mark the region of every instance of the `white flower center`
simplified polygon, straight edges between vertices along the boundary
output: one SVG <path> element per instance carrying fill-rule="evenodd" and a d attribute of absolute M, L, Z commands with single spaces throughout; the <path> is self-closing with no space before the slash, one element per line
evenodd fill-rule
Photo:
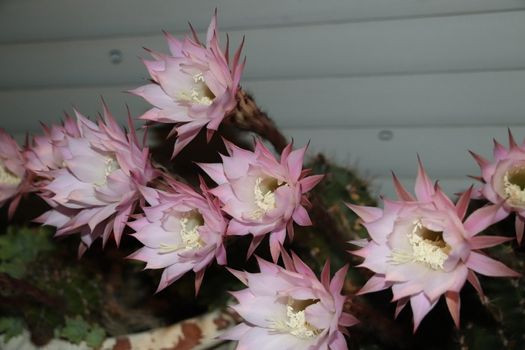
<path fill-rule="evenodd" d="M 215 97 L 213 93 L 205 83 L 204 75 L 201 73 L 196 73 L 193 77 L 194 84 L 190 90 L 184 91 L 179 94 L 179 98 L 185 101 L 188 101 L 204 105 L 211 105 Z"/>
<path fill-rule="evenodd" d="M 22 179 L 7 169 L 1 160 L 0 159 L 0 184 L 12 186 L 17 186 L 22 180 Z"/>
<path fill-rule="evenodd" d="M 161 253 L 169 253 L 175 251 L 182 250 L 187 251 L 196 249 L 200 248 L 205 245 L 200 236 L 198 231 L 200 227 L 204 224 L 204 220 L 202 216 L 198 210 L 193 210 L 183 216 L 179 219 L 179 223 L 181 227 L 179 233 L 182 241 L 180 245 L 161 244 L 159 249 Z"/>
<path fill-rule="evenodd" d="M 257 207 L 250 215 L 251 218 L 256 220 L 260 219 L 268 212 L 275 208 L 276 204 L 274 191 L 279 185 L 278 181 L 273 178 L 269 178 L 265 179 L 258 177 L 255 184 L 254 189 L 254 202 Z"/>
<path fill-rule="evenodd" d="M 109 156 L 105 158 L 104 163 L 104 178 L 95 184 L 95 185 L 100 186 L 104 186 L 107 182 L 107 178 L 115 171 L 119 169 L 120 169 L 119 163 L 118 162 L 114 156 Z"/>
<path fill-rule="evenodd" d="M 286 308 L 286 321 L 279 321 L 271 322 L 270 328 L 274 331 L 282 333 L 288 333 L 299 338 L 304 339 L 312 338 L 318 335 L 322 331 L 307 323 L 304 309 L 308 306 L 316 303 L 319 301 L 295 301 L 291 299 Z M 296 310 L 298 306 L 300 310 Z"/>
<path fill-rule="evenodd" d="M 408 239 L 412 249 L 410 252 L 393 249 L 390 261 L 395 264 L 402 264 L 410 262 L 415 262 L 422 263 L 434 270 L 442 269 L 450 251 L 450 247 L 444 242 L 442 232 L 433 231 L 423 226 L 420 220 L 415 220 L 413 229 L 408 235 Z"/>
<path fill-rule="evenodd" d="M 521 206 L 525 205 L 525 167 L 519 167 L 513 169 L 506 172 L 504 176 L 503 181 L 504 192 L 506 196 L 511 204 Z"/>

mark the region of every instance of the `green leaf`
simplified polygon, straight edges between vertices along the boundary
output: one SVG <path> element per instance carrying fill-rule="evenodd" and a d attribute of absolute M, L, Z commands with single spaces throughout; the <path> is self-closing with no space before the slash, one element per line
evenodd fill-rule
<path fill-rule="evenodd" d="M 0 334 L 4 334 L 5 342 L 8 342 L 10 339 L 19 335 L 23 332 L 24 326 L 23 322 L 19 318 L 6 317 L 2 317 L 0 320 Z"/>
<path fill-rule="evenodd" d="M 76 316 L 75 318 L 66 317 L 66 321 L 64 327 L 56 331 L 56 336 L 66 339 L 75 344 L 79 344 L 84 340 L 89 347 L 96 348 L 100 346 L 106 337 L 105 329 L 103 329 L 97 324 L 92 325 L 87 322 L 80 316 Z"/>
<path fill-rule="evenodd" d="M 26 265 L 35 259 L 42 252 L 51 250 L 52 246 L 49 240 L 49 230 L 41 229 L 36 230 L 27 228 L 17 228 L 9 227 L 6 234 L 0 236 L 0 271 L 8 274 L 15 278 L 22 278 L 26 272 Z"/>
<path fill-rule="evenodd" d="M 100 326 L 96 324 L 91 327 L 91 329 L 85 338 L 86 343 L 89 347 L 96 348 L 97 348 L 102 345 L 103 342 L 106 337 L 106 335 L 105 330 L 100 327 Z"/>
<path fill-rule="evenodd" d="M 73 343 L 78 344 L 87 337 L 90 327 L 88 323 L 84 319 L 78 316 L 73 318 L 66 317 L 66 323 L 64 327 L 58 331 L 58 336 L 66 339 Z"/>

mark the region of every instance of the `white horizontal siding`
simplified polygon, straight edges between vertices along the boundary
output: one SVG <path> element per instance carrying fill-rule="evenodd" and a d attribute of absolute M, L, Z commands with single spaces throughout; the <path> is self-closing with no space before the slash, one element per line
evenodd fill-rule
<path fill-rule="evenodd" d="M 469 155 L 468 150 L 472 150 L 490 159 L 492 155 L 492 139 L 496 138 L 506 145 L 507 141 L 507 128 L 500 126 L 481 127 L 477 126 L 461 127 L 445 127 L 363 128 L 349 128 L 285 129 L 286 134 L 293 138 L 297 146 L 310 142 L 310 151 L 314 154 L 322 151 L 329 159 L 333 159 L 342 165 L 354 166 L 364 174 L 368 174 L 373 177 L 389 177 L 391 170 L 401 177 L 408 178 L 415 177 L 417 170 L 417 155 L 419 154 L 430 176 L 435 180 L 442 178 L 462 178 L 468 175 L 479 175 L 479 169 L 473 158 Z M 525 135 L 525 124 L 510 126 L 517 140 L 521 140 Z M 385 130 L 392 132 L 392 139 L 388 141 L 380 140 L 379 133 Z"/>
<path fill-rule="evenodd" d="M 377 19 L 424 16 L 428 16 L 524 9 L 525 3 L 521 0 L 322 0 L 220 0 L 212 2 L 205 0 L 110 0 L 3 0 L 0 4 L 0 42 L 8 42 L 112 36 L 133 35 L 158 32 L 160 28 L 177 31 L 185 31 L 188 19 L 199 29 L 204 29 L 207 25 L 215 5 L 219 8 L 220 20 L 224 28 L 237 28 L 291 25 L 340 21 L 361 21 Z"/>
<path fill-rule="evenodd" d="M 246 53 L 248 60 L 244 79 L 283 79 L 325 77 L 337 77 L 445 72 L 525 69 L 525 11 L 514 12 L 370 22 L 315 25 L 281 28 L 264 28 L 231 32 L 232 43 L 238 43 L 242 35 L 246 35 Z M 147 73 L 137 56 L 148 57 L 142 46 L 162 51 L 168 51 L 160 30 L 157 35 L 135 37 L 0 45 L 0 88 L 125 84 L 139 82 L 147 77 Z M 121 50 L 124 60 L 119 64 L 111 64 L 109 52 L 113 49 Z"/>
<path fill-rule="evenodd" d="M 439 184 L 442 190 L 453 200 L 457 199 L 457 194 L 462 192 L 469 188 L 470 186 L 479 184 L 479 182 L 466 177 L 460 178 L 439 178 Z M 392 177 L 378 177 L 370 180 L 370 189 L 373 194 L 377 196 L 381 195 L 387 198 L 393 199 L 397 197 L 392 181 Z M 409 192 L 414 193 L 415 178 L 413 177 L 399 179 Z"/>
<path fill-rule="evenodd" d="M 248 91 L 253 92 L 260 106 L 272 116 L 280 126 L 290 128 L 351 127 L 415 126 L 510 125 L 523 124 L 525 120 L 525 70 L 520 71 L 417 75 L 294 80 L 252 81 L 245 84 Z M 3 115 L 0 121 L 0 126 L 16 132 L 32 129 L 38 120 L 50 122 L 61 116 L 63 110 L 76 106 L 86 114 L 91 115 L 100 110 L 100 96 L 104 97 L 117 115 L 125 114 L 125 104 L 129 105 L 133 115 L 138 116 L 149 107 L 141 98 L 121 93 L 136 86 L 127 86 L 89 87 L 42 89 L 0 90 L 0 103 Z"/>

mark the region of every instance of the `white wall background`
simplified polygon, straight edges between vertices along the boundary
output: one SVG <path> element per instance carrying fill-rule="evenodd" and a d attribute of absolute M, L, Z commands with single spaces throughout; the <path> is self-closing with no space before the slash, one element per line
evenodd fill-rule
<path fill-rule="evenodd" d="M 39 121 L 56 121 L 73 105 L 90 116 L 99 110 L 101 94 L 115 113 L 125 117 L 125 103 L 136 116 L 146 110 L 147 105 L 139 98 L 123 94 L 124 90 L 143 84 L 147 74 L 138 57 L 147 57 L 142 46 L 167 52 L 161 28 L 180 35 L 186 31 L 188 19 L 200 31 L 205 30 L 215 6 L 219 7 L 219 24 L 222 32 L 229 32 L 234 44 L 245 34 L 248 63 L 243 84 L 286 132 L 300 144 L 311 140 L 311 149 L 324 151 L 344 164 L 357 164 L 362 173 L 375 176 L 381 193 L 392 194 L 389 177 L 391 169 L 409 185 L 416 173 L 416 153 L 420 154 L 431 176 L 439 180 L 450 194 L 472 182 L 464 175 L 479 173 L 467 152 L 469 148 L 490 157 L 493 136 L 504 141 L 509 126 L 518 138 L 525 137 L 525 0 L 221 0 L 213 2 L 202 0 L 0 0 L 0 126 L 19 136 L 39 129 Z M 112 63 L 112 49 L 121 52 L 121 63 Z"/>

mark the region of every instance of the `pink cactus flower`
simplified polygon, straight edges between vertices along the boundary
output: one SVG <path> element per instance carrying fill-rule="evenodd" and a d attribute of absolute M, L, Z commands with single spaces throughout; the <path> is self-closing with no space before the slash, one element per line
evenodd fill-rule
<path fill-rule="evenodd" d="M 331 281 L 329 263 L 324 264 L 320 282 L 313 271 L 294 254 L 290 257 L 283 251 L 284 268 L 258 258 L 261 273 L 251 273 L 232 270 L 230 271 L 249 288 L 231 293 L 240 303 L 232 307 L 245 321 L 222 335 L 221 339 L 238 340 L 237 350 L 259 349 L 264 350 L 280 349 L 285 350 L 346 350 L 347 346 L 343 333 L 347 332 L 345 328 L 358 323 L 357 319 L 350 314 L 343 312 L 343 306 L 346 299 L 341 293 L 348 266 L 339 270 Z"/>
<path fill-rule="evenodd" d="M 482 175 L 479 179 L 483 183 L 473 197 L 479 198 L 483 197 L 500 208 L 499 213 L 494 217 L 495 222 L 499 221 L 509 216 L 512 212 L 516 212 L 515 221 L 515 230 L 518 243 L 522 241 L 525 223 L 525 142 L 521 145 L 517 145 L 509 129 L 509 150 L 494 140 L 494 161 L 490 162 L 481 156 L 471 152 L 481 169 Z"/>
<path fill-rule="evenodd" d="M 26 160 L 21 149 L 13 138 L 2 129 L 0 129 L 0 208 L 10 200 L 11 200 L 8 210 L 8 216 L 11 218 L 17 207 L 23 194 L 32 190 L 31 182 L 29 174 L 27 174 L 25 166 Z"/>
<path fill-rule="evenodd" d="M 455 204 L 442 192 L 438 185 L 433 185 L 420 162 L 415 188 L 416 198 L 407 192 L 394 175 L 394 184 L 399 197 L 398 201 L 384 200 L 384 209 L 353 205 L 348 205 L 363 221 L 372 239 L 367 243 L 361 244 L 362 249 L 351 252 L 365 259 L 361 266 L 371 269 L 375 274 L 362 288 L 358 294 L 362 294 L 392 288 L 393 301 L 397 301 L 396 317 L 409 301 L 413 310 L 414 332 L 428 312 L 436 305 L 440 297 L 444 294 L 448 308 L 457 327 L 460 321 L 460 291 L 467 280 L 482 294 L 481 286 L 475 272 L 488 276 L 515 277 L 520 275 L 498 261 L 483 254 L 480 249 L 495 246 L 509 240 L 507 237 L 477 235 L 491 224 L 498 210 L 497 206 L 488 206 L 477 210 L 464 220 L 470 199 L 472 188 L 465 192 Z"/>
<path fill-rule="evenodd" d="M 174 149 L 173 156 L 179 153 L 191 140 L 195 138 L 200 130 L 206 126 L 208 141 L 217 129 L 224 117 L 234 109 L 237 103 L 235 96 L 239 88 L 239 83 L 244 66 L 244 62 L 240 62 L 242 43 L 234 55 L 233 62 L 230 62 L 227 45 L 225 52 L 221 52 L 217 30 L 217 18 L 216 13 L 212 19 L 207 32 L 206 45 L 202 44 L 193 30 L 193 40 L 188 37 L 181 41 L 169 34 L 165 33 L 171 55 L 167 55 L 150 51 L 154 60 L 144 62 L 151 76 L 153 83 L 138 88 L 130 92 L 143 98 L 154 106 L 140 118 L 142 119 L 162 123 L 175 124 L 174 130 L 178 134 Z"/>
<path fill-rule="evenodd" d="M 292 151 L 292 144 L 288 145 L 283 151 L 279 162 L 260 140 L 256 140 L 254 152 L 245 150 L 225 141 L 229 156 L 222 156 L 223 164 L 198 164 L 219 186 L 210 191 L 217 196 L 223 204 L 222 209 L 232 217 L 227 230 L 227 235 L 246 235 L 251 233 L 254 237 L 248 252 L 249 257 L 267 233 L 270 233 L 270 247 L 273 260 L 277 261 L 283 243 L 288 231 L 289 238 L 293 239 L 293 221 L 302 226 L 307 226 L 312 224 L 304 205 L 310 204 L 304 195 L 309 191 L 322 179 L 323 175 L 306 176 L 308 170 L 302 170 L 305 147 Z"/>
<path fill-rule="evenodd" d="M 61 154 L 58 146 L 66 142 L 66 135 L 73 137 L 80 137 L 80 132 L 76 120 L 67 115 L 62 125 L 43 126 L 44 130 L 44 135 L 38 135 L 33 137 L 32 145 L 26 150 L 25 155 L 27 159 L 26 168 L 32 172 L 38 177 L 48 180 L 50 176 L 49 171 L 61 168 L 63 165 L 64 159 Z"/>
<path fill-rule="evenodd" d="M 164 269 L 157 292 L 165 288 L 187 272 L 192 270 L 196 273 L 195 288 L 197 293 L 202 281 L 206 267 L 216 259 L 218 263 L 222 265 L 226 264 L 226 254 L 223 243 L 223 237 L 227 227 L 227 223 L 222 214 L 218 201 L 210 197 L 204 184 L 200 185 L 204 195 L 197 194 L 192 188 L 171 179 L 170 183 L 172 191 L 168 192 L 157 190 L 148 189 L 149 193 L 145 197 L 151 207 L 144 207 L 144 216 L 127 224 L 137 232 L 132 235 L 145 245 L 128 257 L 148 263 L 145 268 L 158 269 Z"/>
<path fill-rule="evenodd" d="M 49 149 L 47 145 L 34 151 L 33 155 L 40 160 L 41 167 L 37 174 L 48 179 L 42 188 L 41 196 L 49 203 L 52 209 L 36 220 L 41 223 L 57 227 L 57 236 L 80 233 L 81 239 L 79 250 L 79 256 L 89 247 L 96 238 L 102 236 L 104 245 L 112 234 L 118 244 L 129 217 L 141 197 L 140 186 L 144 186 L 157 176 L 157 171 L 151 166 L 148 149 L 140 146 L 130 121 L 130 131 L 128 135 L 122 130 L 108 110 L 104 106 L 104 119 L 95 124 L 76 111 L 78 136 L 74 128 L 67 131 L 68 121 L 62 131 L 57 131 L 57 141 L 49 143 L 53 146 Z"/>

